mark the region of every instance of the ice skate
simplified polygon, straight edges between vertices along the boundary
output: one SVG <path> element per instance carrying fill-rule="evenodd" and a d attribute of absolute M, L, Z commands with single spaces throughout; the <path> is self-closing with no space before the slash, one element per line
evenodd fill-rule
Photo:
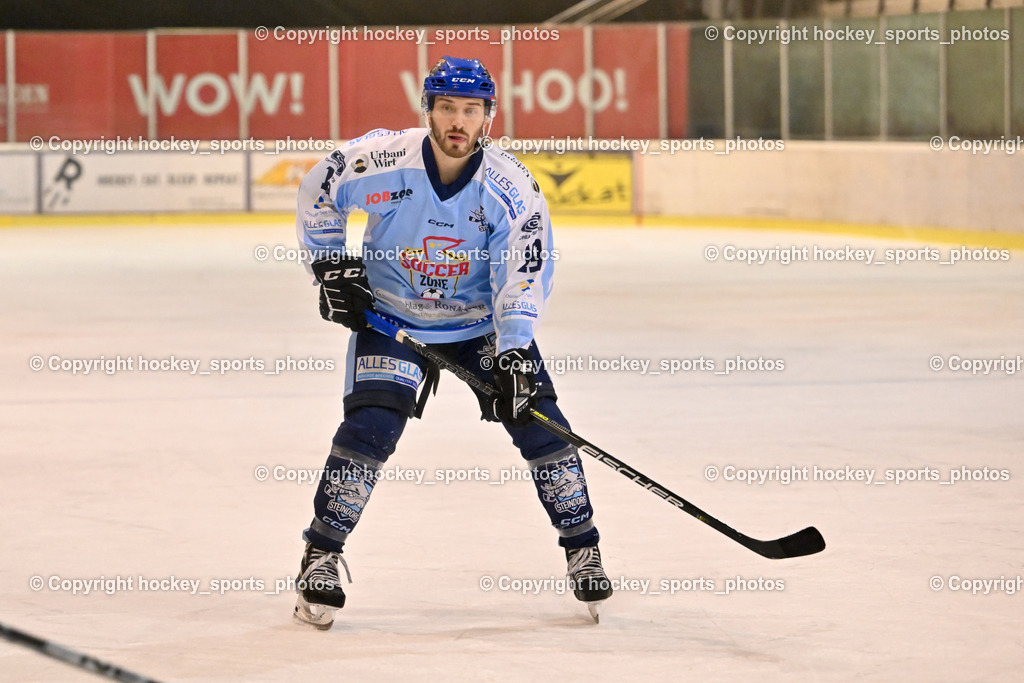
<path fill-rule="evenodd" d="M 572 582 L 575 597 L 586 604 L 589 612 L 595 622 L 599 624 L 599 606 L 613 594 L 611 584 L 602 567 L 600 549 L 596 546 L 571 549 L 566 548 L 567 570 L 567 576 Z"/>
<path fill-rule="evenodd" d="M 298 596 L 293 615 L 297 620 L 321 630 L 329 630 L 333 624 L 335 611 L 344 606 L 346 597 L 342 587 L 338 566 L 339 562 L 345 569 L 346 576 L 351 584 L 351 577 L 346 563 L 341 554 L 321 550 L 307 543 L 296 582 Z"/>

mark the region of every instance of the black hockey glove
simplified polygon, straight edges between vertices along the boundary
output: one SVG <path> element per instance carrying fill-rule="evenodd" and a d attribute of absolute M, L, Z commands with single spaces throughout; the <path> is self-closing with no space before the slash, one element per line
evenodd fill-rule
<path fill-rule="evenodd" d="M 343 257 L 336 260 L 327 259 L 314 262 L 311 267 L 321 285 L 319 303 L 321 317 L 328 321 L 339 323 L 354 331 L 366 329 L 366 322 L 364 312 L 372 309 L 374 300 L 366 275 L 365 267 L 360 257 Z"/>
<path fill-rule="evenodd" d="M 526 349 L 511 349 L 496 356 L 494 360 L 494 374 L 495 384 L 501 395 L 494 398 L 493 409 L 495 417 L 501 421 L 516 427 L 526 426 L 530 420 L 530 409 L 535 407 L 537 389 L 532 358 Z"/>

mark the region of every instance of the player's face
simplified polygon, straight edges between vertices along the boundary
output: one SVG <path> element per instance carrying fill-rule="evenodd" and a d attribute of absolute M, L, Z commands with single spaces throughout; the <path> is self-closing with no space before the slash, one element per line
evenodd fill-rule
<path fill-rule="evenodd" d="M 445 153 L 453 157 L 462 157 L 468 155 L 475 150 L 476 142 L 481 136 L 485 120 L 484 100 L 478 98 L 436 96 L 429 120 L 434 139 Z"/>

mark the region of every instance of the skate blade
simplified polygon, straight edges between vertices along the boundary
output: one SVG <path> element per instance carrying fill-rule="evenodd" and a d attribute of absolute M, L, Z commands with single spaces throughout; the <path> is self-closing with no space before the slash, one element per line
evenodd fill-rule
<path fill-rule="evenodd" d="M 334 615 L 336 608 L 323 605 L 312 604 L 308 602 L 300 595 L 297 600 L 293 613 L 293 617 L 299 622 L 317 629 L 326 631 L 332 627 L 334 622 Z"/>
<path fill-rule="evenodd" d="M 598 601 L 585 603 L 590 614 L 596 624 L 599 624 L 600 622 L 599 606 L 603 604 L 604 600 Z"/>

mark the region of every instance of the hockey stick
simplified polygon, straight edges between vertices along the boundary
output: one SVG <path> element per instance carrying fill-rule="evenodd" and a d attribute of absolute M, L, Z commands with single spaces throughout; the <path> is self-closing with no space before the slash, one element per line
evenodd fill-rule
<path fill-rule="evenodd" d="M 782 538 L 765 541 L 752 538 L 737 531 L 613 456 L 532 408 L 531 415 L 539 426 L 612 468 L 646 489 L 745 547 L 767 558 L 780 559 L 804 556 L 822 551 L 825 547 L 825 541 L 819 531 L 812 526 Z M 492 385 L 480 379 L 461 366 L 453 362 L 374 313 L 367 311 L 366 316 L 369 327 L 393 339 L 453 373 L 467 384 L 488 396 L 498 396 L 498 390 Z"/>
<path fill-rule="evenodd" d="M 0 622 L 0 636 L 9 641 L 36 651 L 44 655 L 89 672 L 124 683 L 159 683 L 153 679 L 128 671 L 94 658 L 63 647 L 50 641 L 45 640 L 4 625 Z"/>

